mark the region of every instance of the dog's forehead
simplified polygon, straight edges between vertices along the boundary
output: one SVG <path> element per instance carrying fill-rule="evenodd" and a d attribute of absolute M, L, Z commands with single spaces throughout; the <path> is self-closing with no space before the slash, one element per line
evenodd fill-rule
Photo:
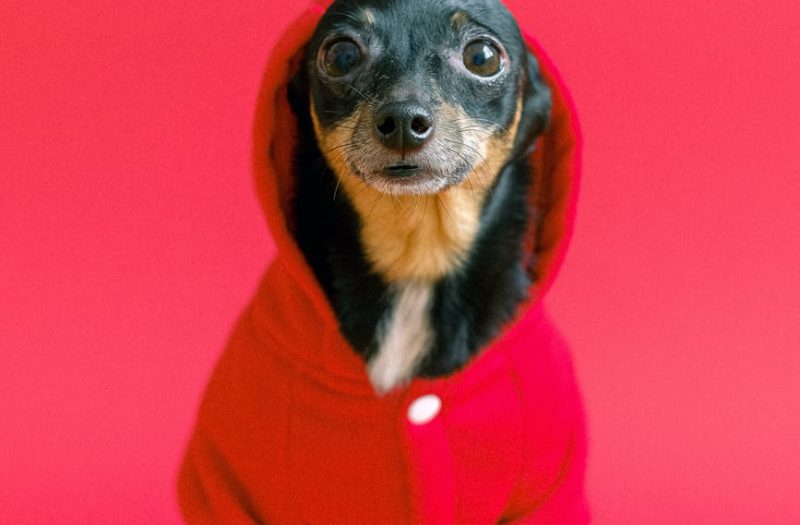
<path fill-rule="evenodd" d="M 373 34 L 382 40 L 384 44 L 391 47 L 409 48 L 435 47 L 442 44 L 455 33 L 473 24 L 480 26 L 513 45 L 520 35 L 514 18 L 499 0 L 368 0 L 364 1 L 338 0 L 331 5 L 318 28 L 323 37 L 327 32 L 349 29 Z"/>

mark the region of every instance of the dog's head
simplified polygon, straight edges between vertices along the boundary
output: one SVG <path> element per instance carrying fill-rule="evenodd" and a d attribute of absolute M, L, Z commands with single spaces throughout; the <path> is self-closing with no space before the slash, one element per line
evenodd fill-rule
<path fill-rule="evenodd" d="M 306 66 L 294 83 L 294 106 L 310 103 L 309 114 L 320 149 L 339 179 L 360 180 L 379 192 L 394 194 L 432 194 L 463 183 L 488 187 L 506 162 L 515 155 L 526 153 L 548 122 L 551 95 L 539 76 L 536 59 L 529 53 L 514 18 L 498 0 L 441 1 L 437 0 L 336 0 L 324 15 L 307 49 Z"/>

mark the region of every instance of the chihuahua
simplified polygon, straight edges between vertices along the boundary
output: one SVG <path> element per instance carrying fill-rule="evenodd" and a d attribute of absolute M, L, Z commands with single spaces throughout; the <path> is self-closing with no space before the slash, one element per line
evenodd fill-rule
<path fill-rule="evenodd" d="M 330 301 L 345 338 L 365 360 L 371 382 L 379 393 L 387 393 L 416 377 L 448 376 L 466 365 L 513 317 L 531 284 L 523 252 L 523 238 L 533 213 L 527 197 L 532 177 L 528 159 L 536 139 L 549 125 L 551 95 L 511 13 L 497 0 L 440 1 L 426 0 L 338 0 L 327 10 L 307 48 L 303 66 L 290 85 L 290 104 L 299 118 L 301 141 L 296 154 L 295 231 L 297 242 Z"/>

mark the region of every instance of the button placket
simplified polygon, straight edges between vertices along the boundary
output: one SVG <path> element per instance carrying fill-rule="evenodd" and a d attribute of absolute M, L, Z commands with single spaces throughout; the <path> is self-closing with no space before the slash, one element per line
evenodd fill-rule
<path fill-rule="evenodd" d="M 445 427 L 443 412 L 446 399 L 439 393 L 433 393 L 432 385 L 418 383 L 411 388 L 407 396 L 408 402 L 402 414 L 411 486 L 413 513 L 412 524 L 417 525 L 453 525 L 455 521 L 455 508 L 456 490 L 450 445 Z"/>

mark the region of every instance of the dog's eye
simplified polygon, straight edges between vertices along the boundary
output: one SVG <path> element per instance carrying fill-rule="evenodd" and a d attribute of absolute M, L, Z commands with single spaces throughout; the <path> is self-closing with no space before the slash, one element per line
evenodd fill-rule
<path fill-rule="evenodd" d="M 503 64 L 501 52 L 494 44 L 485 40 L 478 40 L 472 42 L 466 46 L 463 56 L 463 60 L 465 65 L 469 71 L 476 75 L 484 77 L 490 77 L 496 75 L 501 69 Z"/>
<path fill-rule="evenodd" d="M 350 40 L 338 40 L 330 45 L 325 52 L 323 62 L 325 69 L 330 76 L 335 77 L 341 77 L 346 75 L 358 66 L 362 59 L 361 51 L 356 43 Z"/>

